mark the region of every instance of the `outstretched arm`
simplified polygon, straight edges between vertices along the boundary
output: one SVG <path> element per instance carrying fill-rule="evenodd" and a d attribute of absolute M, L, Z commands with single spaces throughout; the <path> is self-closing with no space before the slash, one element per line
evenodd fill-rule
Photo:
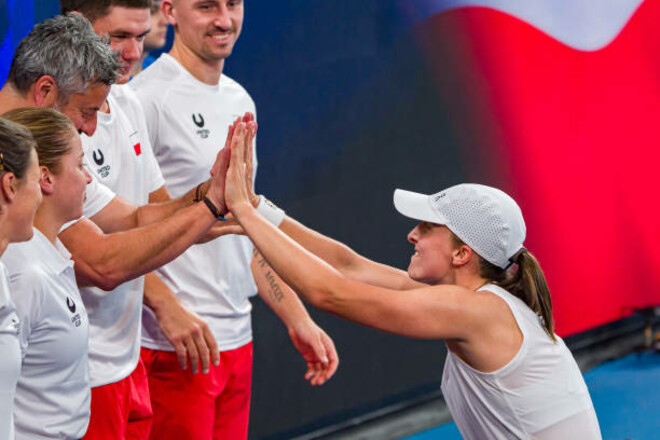
<path fill-rule="evenodd" d="M 110 291 L 123 282 L 151 271 L 173 260 L 192 244 L 199 240 L 217 220 L 205 204 L 201 202 L 179 210 L 173 215 L 158 222 L 120 232 L 106 234 L 93 222 L 84 218 L 60 233 L 59 237 L 71 253 L 75 263 L 76 274 L 80 285 L 94 285 Z M 221 158 L 214 166 L 214 173 L 219 177 L 213 179 L 206 196 L 215 206 L 224 208 L 224 175 L 228 162 L 228 150 L 223 150 Z M 98 213 L 91 220 L 97 220 Z"/>
<path fill-rule="evenodd" d="M 314 305 L 350 320 L 378 329 L 411 337 L 461 339 L 466 337 L 479 322 L 474 316 L 478 316 L 474 292 L 457 286 L 439 286 L 403 291 L 373 286 L 347 278 L 324 261 L 309 252 L 273 226 L 257 213 L 249 199 L 245 176 L 246 165 L 250 159 L 246 157 L 245 126 L 241 125 L 236 130 L 232 144 L 231 164 L 228 171 L 225 198 L 231 211 L 255 245 L 277 273 L 300 295 Z"/>

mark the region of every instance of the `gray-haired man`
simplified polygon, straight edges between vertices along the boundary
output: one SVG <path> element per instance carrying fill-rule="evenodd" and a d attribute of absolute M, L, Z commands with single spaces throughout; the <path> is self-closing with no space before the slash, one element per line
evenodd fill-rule
<path fill-rule="evenodd" d="M 28 36 L 22 40 L 15 52 L 6 83 L 0 91 L 0 113 L 19 107 L 31 106 L 56 108 L 69 117 L 80 132 L 91 134 L 96 130 L 97 111 L 105 100 L 113 83 L 118 79 L 117 69 L 119 65 L 118 57 L 103 40 L 95 34 L 88 21 L 79 15 L 71 14 L 50 19 L 34 27 Z"/>

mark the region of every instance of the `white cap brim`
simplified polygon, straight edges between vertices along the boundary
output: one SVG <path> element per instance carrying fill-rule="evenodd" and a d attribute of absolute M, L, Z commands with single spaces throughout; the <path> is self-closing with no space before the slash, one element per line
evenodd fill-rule
<path fill-rule="evenodd" d="M 439 224 L 447 224 L 447 219 L 432 209 L 431 204 L 431 199 L 429 195 L 412 192 L 400 189 L 396 189 L 393 196 L 394 205 L 398 212 L 407 217 L 418 220 Z"/>

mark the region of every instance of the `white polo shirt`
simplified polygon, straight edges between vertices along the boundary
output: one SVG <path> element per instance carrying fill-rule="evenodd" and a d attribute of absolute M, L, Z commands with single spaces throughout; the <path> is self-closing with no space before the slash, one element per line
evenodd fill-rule
<path fill-rule="evenodd" d="M 154 152 L 166 181 L 166 185 L 172 196 L 177 197 L 207 179 L 218 152 L 224 146 L 228 126 L 247 111 L 255 113 L 255 105 L 248 93 L 237 83 L 223 74 L 217 86 L 207 85 L 197 80 L 171 56 L 164 54 L 130 83 L 143 105 Z M 193 246 L 172 262 L 162 267 L 157 273 L 180 300 L 185 307 L 201 316 L 208 324 L 217 341 L 221 351 L 234 349 L 244 345 L 252 340 L 250 313 L 251 305 L 248 298 L 257 292 L 250 269 L 252 246 L 247 236 L 228 235 L 207 243 Z M 152 311 L 144 306 L 142 344 L 147 348 L 172 351 L 172 347 L 163 334 Z"/>
<path fill-rule="evenodd" d="M 34 228 L 34 236 L 29 242 L 10 244 L 2 258 L 8 269 L 12 296 L 20 323 L 20 341 L 23 358 L 21 372 L 16 391 L 14 414 L 17 439 L 81 438 L 87 429 L 90 415 L 90 393 L 87 356 L 88 348 L 88 318 L 76 284 L 73 263 L 68 252 L 58 239 L 55 246 L 38 230 Z"/>
<path fill-rule="evenodd" d="M 21 354 L 19 342 L 19 320 L 10 296 L 5 266 L 0 261 L 0 351 L 2 358 L 0 365 L 0 440 L 14 439 L 14 428 L 13 411 L 16 386 L 20 374 L 21 360 Z"/>
<path fill-rule="evenodd" d="M 148 204 L 149 194 L 163 186 L 164 181 L 152 151 L 141 106 L 130 87 L 122 85 L 113 85 L 108 98 L 110 113 L 98 112 L 98 127 L 92 138 L 82 134 L 83 149 L 92 173 L 98 180 L 124 199 L 138 206 Z M 122 284 L 109 293 L 94 287 L 81 288 L 81 294 L 89 315 L 90 327 L 89 362 L 91 387 L 95 387 L 116 382 L 128 376 L 135 368 L 139 359 L 140 345 L 141 314 L 144 278 L 140 277 Z"/>

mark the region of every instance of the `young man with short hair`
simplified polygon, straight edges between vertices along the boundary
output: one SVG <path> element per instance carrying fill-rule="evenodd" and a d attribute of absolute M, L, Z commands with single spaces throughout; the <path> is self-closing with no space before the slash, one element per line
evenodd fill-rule
<path fill-rule="evenodd" d="M 316 373 L 311 384 L 321 384 L 333 374 L 337 365 L 336 353 L 329 338 L 314 323 L 292 290 L 278 278 L 259 254 L 253 255 L 253 248 L 249 240 L 241 236 L 227 236 L 185 252 L 180 258 L 158 270 L 158 276 L 147 275 L 144 295 L 153 297 L 153 307 L 146 307 L 143 318 L 142 355 L 148 370 L 154 417 L 152 439 L 208 439 L 213 438 L 242 439 L 247 438 L 252 365 L 251 305 L 248 298 L 257 292 L 285 323 L 293 342 L 309 363 L 308 377 Z M 225 59 L 230 55 L 242 28 L 244 3 L 239 0 L 162 0 L 163 12 L 175 29 L 174 44 L 169 54 L 164 54 L 131 82 L 144 108 L 153 147 L 169 191 L 176 196 L 187 186 L 198 183 L 202 172 L 213 160 L 213 146 L 224 141 L 230 124 L 240 115 L 255 112 L 255 105 L 248 93 L 235 81 L 222 74 Z M 220 366 L 212 366 L 209 375 L 193 377 L 177 368 L 176 355 L 157 324 L 159 298 L 173 291 L 181 303 L 206 320 L 218 342 L 221 358 Z M 314 339 L 323 346 L 326 354 L 318 356 L 313 348 Z"/>

